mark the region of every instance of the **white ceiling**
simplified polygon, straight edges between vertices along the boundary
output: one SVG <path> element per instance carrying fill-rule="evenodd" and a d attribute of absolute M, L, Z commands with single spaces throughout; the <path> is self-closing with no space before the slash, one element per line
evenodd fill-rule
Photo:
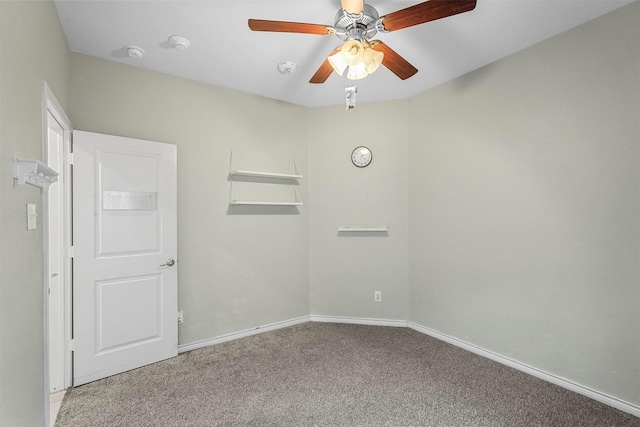
<path fill-rule="evenodd" d="M 340 7 L 340 0 L 181 0 L 177 1 L 157 0 L 132 1 L 110 0 L 54 0 L 71 51 L 304 106 L 336 105 L 345 103 L 344 87 L 350 86 L 350 81 L 333 73 L 325 84 L 311 85 L 308 81 L 329 53 L 342 43 L 337 37 L 287 33 L 253 32 L 247 26 L 248 18 L 278 20 L 333 25 L 334 16 Z M 420 70 L 416 75 L 403 82 L 384 67 L 358 82 L 358 103 L 408 98 L 632 2 L 632 0 L 478 0 L 475 10 L 436 21 L 376 36 Z M 398 0 L 369 0 L 381 16 L 421 2 Z M 170 35 L 182 35 L 191 40 L 191 47 L 183 51 L 173 49 L 168 42 Z M 279 74 L 277 66 L 284 59 L 298 64 L 293 74 Z M 127 57 L 126 45 L 141 46 L 147 52 L 141 59 Z"/>

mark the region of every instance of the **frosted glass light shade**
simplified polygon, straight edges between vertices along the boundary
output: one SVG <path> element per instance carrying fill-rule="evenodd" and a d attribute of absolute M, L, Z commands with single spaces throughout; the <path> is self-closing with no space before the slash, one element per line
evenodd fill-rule
<path fill-rule="evenodd" d="M 347 40 L 342 47 L 341 52 L 346 62 L 349 66 L 353 66 L 361 62 L 363 58 L 364 54 L 364 46 L 358 40 L 352 39 L 354 40 Z"/>
<path fill-rule="evenodd" d="M 364 56 L 363 60 L 366 67 L 367 74 L 371 74 L 377 70 L 381 64 L 383 60 L 384 56 L 383 52 L 378 52 L 371 48 L 366 48 L 364 52 Z"/>
<path fill-rule="evenodd" d="M 341 76 L 343 75 L 345 70 L 348 68 L 347 77 L 351 80 L 361 79 L 376 71 L 382 63 L 384 56 L 383 52 L 379 52 L 369 47 L 369 43 L 365 42 L 366 46 L 356 39 L 346 41 L 340 48 L 338 52 L 326 58 L 335 72 Z"/>
<path fill-rule="evenodd" d="M 367 76 L 368 75 L 365 64 L 361 62 L 355 65 L 349 66 L 349 69 L 347 74 L 347 78 L 351 80 L 356 80 L 361 79 Z"/>
<path fill-rule="evenodd" d="M 338 75 L 342 76 L 344 72 L 348 65 L 342 54 L 342 51 L 338 51 L 336 54 L 332 55 L 327 58 L 330 64 L 334 70 Z"/>

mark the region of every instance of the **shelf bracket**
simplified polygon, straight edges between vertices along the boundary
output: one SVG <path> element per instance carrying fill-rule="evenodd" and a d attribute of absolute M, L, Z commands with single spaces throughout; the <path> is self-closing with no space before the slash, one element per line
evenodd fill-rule
<path fill-rule="evenodd" d="M 25 159 L 14 157 L 13 165 L 14 167 L 14 178 L 19 185 L 28 184 L 35 186 L 39 188 L 48 189 L 49 184 L 56 182 L 59 174 L 54 170 L 39 160 L 31 159 Z"/>

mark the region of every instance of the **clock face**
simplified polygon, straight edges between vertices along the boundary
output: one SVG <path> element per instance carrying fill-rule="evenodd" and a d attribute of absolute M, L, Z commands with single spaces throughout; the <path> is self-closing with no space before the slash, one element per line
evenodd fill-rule
<path fill-rule="evenodd" d="M 372 153 L 367 147 L 361 146 L 354 149 L 351 156 L 351 159 L 354 165 L 361 168 L 368 166 L 372 160 Z"/>

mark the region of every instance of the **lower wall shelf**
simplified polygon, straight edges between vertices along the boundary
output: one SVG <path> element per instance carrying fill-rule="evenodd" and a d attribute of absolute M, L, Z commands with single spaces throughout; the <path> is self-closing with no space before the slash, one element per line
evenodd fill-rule
<path fill-rule="evenodd" d="M 338 226 L 338 232 L 388 232 L 388 226 Z"/>
<path fill-rule="evenodd" d="M 238 169 L 233 169 L 233 151 L 230 157 L 230 170 L 229 174 L 230 188 L 229 206 L 270 206 L 291 207 L 302 206 L 303 203 L 295 186 L 298 185 L 298 180 L 304 178 L 295 161 L 293 161 L 293 173 L 280 173 Z M 234 184 L 239 185 L 241 196 L 236 196 Z M 291 187 L 291 194 L 289 191 L 286 187 Z"/>
<path fill-rule="evenodd" d="M 302 206 L 303 202 L 294 201 L 292 202 L 281 202 L 259 201 L 250 201 L 232 200 L 228 203 L 233 206 L 245 205 L 266 206 Z"/>

